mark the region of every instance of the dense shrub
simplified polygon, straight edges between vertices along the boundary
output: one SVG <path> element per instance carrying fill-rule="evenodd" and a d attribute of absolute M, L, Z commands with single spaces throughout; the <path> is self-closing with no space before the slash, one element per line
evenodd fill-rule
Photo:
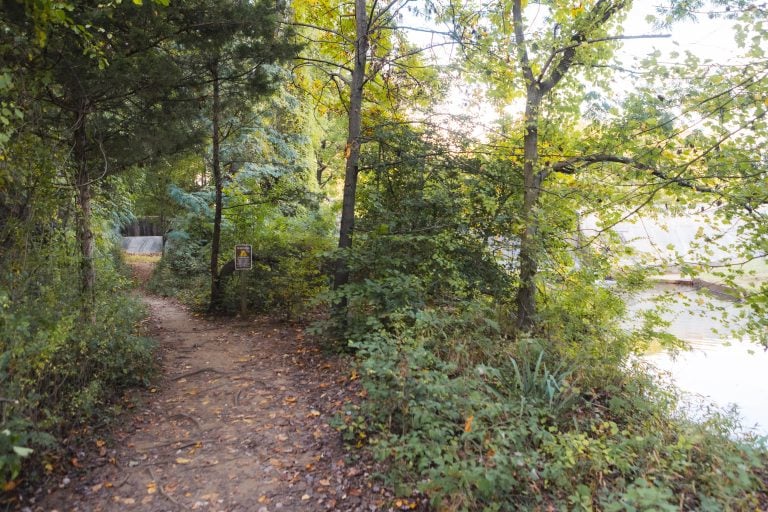
<path fill-rule="evenodd" d="M 328 278 L 323 269 L 325 258 L 332 244 L 329 234 L 333 228 L 327 217 L 315 212 L 294 216 L 274 215 L 264 221 L 259 229 L 250 230 L 238 238 L 252 244 L 253 268 L 247 271 L 233 271 L 230 251 L 224 253 L 222 275 L 225 291 L 222 307 L 225 313 L 237 313 L 241 307 L 241 294 L 245 293 L 245 306 L 248 311 L 274 313 L 286 319 L 294 319 L 302 314 L 315 296 L 327 289 Z M 149 285 L 154 292 L 177 297 L 184 302 L 200 309 L 207 305 L 210 290 L 209 251 L 204 239 L 206 233 L 186 224 L 190 232 L 178 230 L 167 245 L 165 254 L 156 268 Z M 226 245 L 232 247 L 233 235 L 227 233 Z"/>
<path fill-rule="evenodd" d="M 18 273 L 0 289 L 0 386 L 2 390 L 0 444 L 0 484 L 5 484 L 19 475 L 21 458 L 31 453 L 26 449 L 34 449 L 36 454 L 52 448 L 72 428 L 106 414 L 109 410 L 109 403 L 124 387 L 146 383 L 153 369 L 152 342 L 137 333 L 137 325 L 146 313 L 137 301 L 125 293 L 127 280 L 111 266 L 109 256 L 102 253 L 100 264 L 100 288 L 93 311 L 94 322 L 83 320 L 71 278 L 65 278 L 66 270 L 53 265 L 36 270 L 35 275 Z"/>
<path fill-rule="evenodd" d="M 360 446 L 370 441 L 373 452 L 389 465 L 388 479 L 405 496 L 416 490 L 426 493 L 439 510 L 757 510 L 767 491 L 762 480 L 768 459 L 764 445 L 730 439 L 727 418 L 711 418 L 707 424 L 696 424 L 678 416 L 676 392 L 659 384 L 639 367 L 618 368 L 608 360 L 601 368 L 586 367 L 581 360 L 556 352 L 550 341 L 525 339 L 514 341 L 502 338 L 492 310 L 481 304 L 468 304 L 465 312 L 432 308 L 404 312 L 385 329 L 379 328 L 354 340 L 368 401 L 339 420 L 339 427 L 347 439 Z M 601 375 L 599 386 L 593 375 Z"/>

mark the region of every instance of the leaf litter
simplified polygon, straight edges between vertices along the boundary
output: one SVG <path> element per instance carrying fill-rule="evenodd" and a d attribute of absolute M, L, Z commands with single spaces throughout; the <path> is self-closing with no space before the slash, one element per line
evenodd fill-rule
<path fill-rule="evenodd" d="M 372 475 L 381 469 L 363 455 L 346 451 L 337 432 L 328 423 L 346 404 L 362 398 L 357 373 L 342 359 L 325 355 L 306 338 L 300 327 L 276 323 L 264 317 L 250 320 L 209 319 L 193 314 L 172 299 L 143 296 L 151 311 L 150 334 L 158 340 L 163 375 L 138 396 L 140 404 L 132 408 L 113 431 L 94 433 L 90 453 L 84 454 L 66 477 L 73 483 L 62 488 L 53 483 L 30 498 L 24 512 L 97 512 L 121 509 L 154 512 L 177 510 L 236 511 L 365 511 L 415 509 L 413 500 L 396 499 L 391 491 L 373 482 Z"/>

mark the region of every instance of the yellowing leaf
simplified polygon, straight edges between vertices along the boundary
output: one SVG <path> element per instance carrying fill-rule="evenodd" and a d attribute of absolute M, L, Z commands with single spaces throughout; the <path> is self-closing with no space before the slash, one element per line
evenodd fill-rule
<path fill-rule="evenodd" d="M 471 432 L 472 428 L 473 419 L 474 419 L 473 415 L 471 415 L 465 420 L 464 432 L 467 433 Z"/>
<path fill-rule="evenodd" d="M 147 483 L 147 493 L 149 494 L 153 494 L 157 492 L 157 485 L 154 481 L 152 482 Z"/>
<path fill-rule="evenodd" d="M 188 464 L 192 462 L 190 459 L 182 458 L 177 458 L 175 462 L 178 464 Z"/>

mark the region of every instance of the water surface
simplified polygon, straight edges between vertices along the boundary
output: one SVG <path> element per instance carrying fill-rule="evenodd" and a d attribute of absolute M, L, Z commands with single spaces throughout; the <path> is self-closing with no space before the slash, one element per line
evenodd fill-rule
<path fill-rule="evenodd" d="M 636 311 L 651 307 L 653 297 L 666 293 L 675 293 L 677 299 L 669 312 L 663 314 L 664 319 L 672 322 L 667 331 L 691 344 L 691 349 L 674 356 L 665 351 L 649 354 L 643 358 L 664 372 L 669 372 L 673 380 L 679 388 L 689 393 L 701 396 L 724 408 L 736 405 L 741 416 L 743 429 L 768 436 L 768 353 L 761 346 L 736 339 L 724 329 L 720 320 L 721 311 L 710 312 L 707 305 L 714 305 L 730 316 L 736 315 L 741 311 L 736 304 L 715 299 L 688 286 L 659 285 L 654 289 L 638 295 L 629 309 Z"/>

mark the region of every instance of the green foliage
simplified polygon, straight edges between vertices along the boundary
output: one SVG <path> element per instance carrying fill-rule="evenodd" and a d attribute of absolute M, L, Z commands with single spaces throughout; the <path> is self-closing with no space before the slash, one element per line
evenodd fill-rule
<path fill-rule="evenodd" d="M 298 217 L 288 217 L 278 216 L 269 220 L 262 230 L 249 237 L 253 244 L 254 270 L 241 272 L 230 281 L 227 290 L 227 309 L 232 312 L 237 311 L 240 303 L 240 292 L 238 279 L 246 279 L 246 305 L 251 311 L 276 313 L 287 320 L 294 320 L 302 315 L 315 297 L 327 288 L 328 280 L 322 269 L 326 253 L 330 250 L 332 226 L 329 217 L 317 213 Z"/>
<path fill-rule="evenodd" d="M 12 400 L 3 404 L 3 425 L 23 425 L 23 431 L 10 430 L 34 446 L 50 449 L 53 438 L 42 435 L 50 432 L 56 439 L 70 428 L 104 414 L 110 401 L 126 386 L 146 384 L 153 369 L 152 342 L 136 334 L 136 325 L 145 314 L 135 300 L 124 295 L 122 289 L 126 284 L 121 275 L 102 271 L 103 277 L 119 284 L 101 288 L 94 312 L 98 323 L 79 322 L 78 301 L 68 297 L 69 280 L 56 280 L 59 269 L 35 276 L 38 281 L 24 287 L 25 294 L 20 298 L 18 285 L 25 276 L 17 275 L 0 290 L 0 383 L 5 398 Z M 14 475 L 6 472 L 1 475 L 3 481 L 13 479 Z M 11 460 L 11 473 L 16 473 L 18 469 Z"/>
<path fill-rule="evenodd" d="M 35 451 L 26 445 L 30 444 L 29 434 L 23 430 L 19 431 L 15 429 L 12 432 L 8 427 L 0 432 L 0 485 L 4 485 L 8 482 L 12 481 L 18 477 L 21 471 L 23 459 L 28 457 Z"/>
<path fill-rule="evenodd" d="M 118 180 L 106 180 L 95 191 L 114 195 L 114 199 L 99 201 L 94 208 L 97 240 L 94 262 L 99 275 L 91 321 L 82 317 L 80 291 L 76 281 L 80 268 L 72 226 L 72 194 L 57 179 L 57 154 L 20 137 L 8 149 L 7 160 L 0 162 L 0 174 L 10 165 L 14 170 L 2 191 L 0 213 L 0 393 L 0 432 L 11 432 L 0 437 L 0 487 L 17 478 L 31 481 L 40 461 L 70 429 L 87 422 L 100 420 L 108 414 L 110 401 L 127 386 L 145 383 L 153 370 L 152 343 L 137 332 L 137 324 L 146 314 L 135 299 L 127 296 L 128 279 L 121 265 L 116 236 L 116 223 L 125 216 L 129 205 L 121 201 L 120 189 L 126 185 Z"/>
<path fill-rule="evenodd" d="M 245 209 L 238 207 L 233 216 L 225 218 L 223 234 L 223 247 L 228 247 L 224 261 L 230 267 L 221 275 L 226 283 L 222 311 L 226 313 L 240 312 L 241 306 L 241 293 L 245 291 L 245 305 L 248 311 L 276 313 L 286 319 L 294 319 L 302 315 L 314 297 L 327 288 L 327 278 L 323 271 L 325 256 L 331 247 L 332 222 L 328 212 L 306 210 L 292 202 L 291 215 L 284 215 L 272 205 L 255 205 L 250 208 L 253 216 L 244 216 Z M 210 277 L 207 266 L 210 234 L 209 211 L 206 201 L 210 194 L 187 194 L 177 191 L 173 193 L 194 210 L 174 220 L 165 253 L 150 282 L 150 290 L 177 298 L 200 309 L 208 302 L 207 287 Z M 251 271 L 233 272 L 230 255 L 235 243 L 250 243 L 253 248 L 253 267 Z"/>
<path fill-rule="evenodd" d="M 578 361 L 553 352 L 549 342 L 538 340 L 502 341 L 495 323 L 487 320 L 494 312 L 476 304 L 471 314 L 459 315 L 453 310 L 426 309 L 405 313 L 386 330 L 380 329 L 353 341 L 360 359 L 360 372 L 368 399 L 359 410 L 351 409 L 337 423 L 347 439 L 360 446 L 367 440 L 375 454 L 389 464 L 389 481 L 406 496 L 415 488 L 426 493 L 438 508 L 448 510 L 680 510 L 745 510 L 759 506 L 759 496 L 767 492 L 761 479 L 767 462 L 765 446 L 729 439 L 724 420 L 712 419 L 709 425 L 694 424 L 676 417 L 677 394 L 660 386 L 640 369 L 620 370 L 607 360 L 600 369 L 580 366 Z M 601 375 L 600 385 L 585 385 Z"/>

